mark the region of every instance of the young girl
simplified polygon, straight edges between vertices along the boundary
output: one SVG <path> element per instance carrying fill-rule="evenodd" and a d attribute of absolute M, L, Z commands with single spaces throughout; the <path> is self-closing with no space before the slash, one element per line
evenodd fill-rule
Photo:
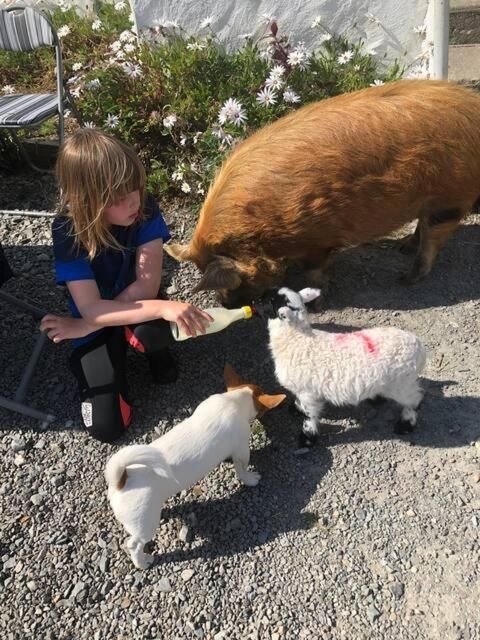
<path fill-rule="evenodd" d="M 175 381 L 178 374 L 174 360 L 165 346 L 171 320 L 193 336 L 204 332 L 205 327 L 212 319 L 207 313 L 188 303 L 157 299 L 162 273 L 163 242 L 171 238 L 159 207 L 151 195 L 145 195 L 145 171 L 138 157 L 132 149 L 99 130 L 81 129 L 68 138 L 61 149 L 57 163 L 57 177 L 61 193 L 61 214 L 55 218 L 52 226 L 56 281 L 68 287 L 71 318 L 49 314 L 42 319 L 41 328 L 55 344 L 65 339 L 73 339 L 74 349 L 69 363 L 79 385 L 83 420 L 90 434 L 99 440 L 111 442 L 123 434 L 131 421 L 132 409 L 126 382 L 126 353 L 127 343 L 146 355 L 154 381 L 164 383 Z"/>

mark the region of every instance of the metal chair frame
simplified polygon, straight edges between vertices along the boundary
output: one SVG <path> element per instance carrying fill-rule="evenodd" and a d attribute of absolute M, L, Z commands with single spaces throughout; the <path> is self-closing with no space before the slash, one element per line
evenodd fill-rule
<path fill-rule="evenodd" d="M 56 70 L 56 82 L 57 112 L 59 120 L 58 127 L 58 137 L 60 146 L 63 142 L 65 130 L 64 114 L 65 104 L 74 112 L 76 118 L 82 123 L 82 119 L 74 105 L 72 97 L 66 85 L 63 80 L 63 65 L 61 45 L 55 29 L 48 18 L 40 11 L 31 7 L 21 6 L 14 6 L 0 10 L 0 13 L 12 14 L 20 12 L 30 11 L 41 17 L 49 27 L 52 43 L 41 43 L 35 46 L 27 46 L 23 47 L 19 46 L 15 47 L 7 46 L 5 42 L 0 41 L 0 49 L 7 51 L 14 51 L 23 52 L 32 51 L 43 46 L 52 46 L 55 48 Z M 3 128 L 8 131 L 15 145 L 18 149 L 23 157 L 32 168 L 38 171 L 45 171 L 34 164 L 26 151 L 24 146 L 17 134 L 17 130 L 22 129 L 33 129 L 56 115 L 49 114 L 37 122 L 30 124 L 0 124 L 0 132 Z"/>

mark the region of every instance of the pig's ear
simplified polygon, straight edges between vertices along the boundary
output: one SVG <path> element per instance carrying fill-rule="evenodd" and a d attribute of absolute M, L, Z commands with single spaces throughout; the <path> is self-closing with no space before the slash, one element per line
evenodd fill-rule
<path fill-rule="evenodd" d="M 194 287 L 193 292 L 203 291 L 201 290 L 236 289 L 241 283 L 241 276 L 233 260 L 227 257 L 221 256 L 216 256 L 207 266 L 199 283 Z"/>
<path fill-rule="evenodd" d="M 165 244 L 164 247 L 165 250 L 171 257 L 180 262 L 191 260 L 190 248 L 190 244 L 177 244 L 174 243 L 170 244 Z"/>

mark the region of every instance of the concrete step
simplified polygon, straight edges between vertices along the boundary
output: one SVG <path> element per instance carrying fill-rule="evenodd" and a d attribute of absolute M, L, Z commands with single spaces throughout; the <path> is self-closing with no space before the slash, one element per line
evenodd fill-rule
<path fill-rule="evenodd" d="M 450 11 L 453 12 L 466 11 L 474 9 L 480 8 L 480 0 L 450 0 Z"/>
<path fill-rule="evenodd" d="M 472 82 L 480 80 L 480 44 L 468 44 L 464 45 L 449 45 L 449 67 L 448 76 L 449 80 L 455 81 Z"/>

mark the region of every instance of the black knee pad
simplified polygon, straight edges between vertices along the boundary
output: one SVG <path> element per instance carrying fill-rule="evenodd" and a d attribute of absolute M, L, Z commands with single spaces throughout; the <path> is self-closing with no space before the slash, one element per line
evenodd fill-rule
<path fill-rule="evenodd" d="M 109 395 L 98 396 L 91 399 L 88 398 L 82 401 L 82 416 L 85 428 L 92 437 L 102 442 L 113 443 L 124 435 L 130 424 L 132 415 L 132 410 L 129 404 L 124 401 L 120 394 L 113 397 Z"/>

